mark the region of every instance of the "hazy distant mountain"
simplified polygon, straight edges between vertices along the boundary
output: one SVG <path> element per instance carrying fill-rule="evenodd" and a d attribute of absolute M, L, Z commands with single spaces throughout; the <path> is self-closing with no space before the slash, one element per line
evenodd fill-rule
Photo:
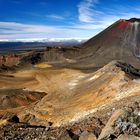
<path fill-rule="evenodd" d="M 52 38 L 50 39 L 23 39 L 7 40 L 0 40 L 0 51 L 16 50 L 21 49 L 29 49 L 45 47 L 50 46 L 50 47 L 57 46 L 76 46 L 81 44 L 85 42 L 86 40 L 87 42 L 87 39 L 73 38 L 75 39 L 71 38 Z"/>

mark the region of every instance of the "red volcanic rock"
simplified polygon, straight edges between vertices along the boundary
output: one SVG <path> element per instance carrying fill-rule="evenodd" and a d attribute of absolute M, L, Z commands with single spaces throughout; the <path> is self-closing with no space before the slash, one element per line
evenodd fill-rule
<path fill-rule="evenodd" d="M 0 56 L 0 66 L 6 63 L 4 62 L 6 61 L 4 56 Z"/>
<path fill-rule="evenodd" d="M 124 20 L 120 20 L 118 23 L 118 29 L 122 30 L 128 27 L 129 29 L 131 27 L 131 23 L 128 21 Z"/>
<path fill-rule="evenodd" d="M 0 58 L 0 65 L 10 66 L 17 65 L 19 63 L 20 57 L 13 54 L 9 54 L 11 55 L 1 55 Z"/>

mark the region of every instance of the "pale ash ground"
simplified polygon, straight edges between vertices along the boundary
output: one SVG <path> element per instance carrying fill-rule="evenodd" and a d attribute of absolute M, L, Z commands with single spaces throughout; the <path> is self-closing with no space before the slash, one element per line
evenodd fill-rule
<path fill-rule="evenodd" d="M 22 89 L 25 91 L 35 91 L 41 94 L 45 92 L 46 96 L 40 100 L 33 103 L 29 105 L 5 110 L 1 110 L 0 113 L 2 114 L 6 112 L 13 112 L 18 114 L 19 118 L 23 121 L 26 114 L 33 114 L 36 118 L 40 120 L 52 122 L 54 126 L 59 126 L 63 124 L 66 124 L 70 122 L 76 121 L 88 115 L 106 107 L 110 104 L 126 97 L 135 95 L 139 95 L 140 91 L 140 80 L 134 80 L 118 67 L 115 66 L 113 61 L 107 65 L 95 72 L 90 72 L 86 73 L 79 70 L 70 69 L 62 68 L 57 69 L 46 63 L 40 64 L 35 66 L 32 70 L 28 70 L 18 71 L 16 73 L 10 74 L 14 77 L 9 77 L 5 75 L 1 75 L 0 82 L 0 90 L 7 89 Z"/>

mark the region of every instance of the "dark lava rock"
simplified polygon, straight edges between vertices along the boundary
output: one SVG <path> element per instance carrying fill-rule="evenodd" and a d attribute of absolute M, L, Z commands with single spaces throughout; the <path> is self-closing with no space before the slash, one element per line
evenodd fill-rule
<path fill-rule="evenodd" d="M 14 123 L 19 123 L 19 117 L 18 119 L 17 115 L 12 116 L 9 120 L 8 118 L 8 121 Z"/>

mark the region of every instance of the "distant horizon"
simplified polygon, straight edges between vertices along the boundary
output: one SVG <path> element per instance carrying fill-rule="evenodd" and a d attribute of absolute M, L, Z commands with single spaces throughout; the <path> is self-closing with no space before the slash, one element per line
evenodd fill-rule
<path fill-rule="evenodd" d="M 32 41 L 30 42 L 35 41 L 39 41 L 37 42 L 42 41 L 53 41 L 51 42 L 55 41 L 53 42 L 57 41 L 61 41 L 74 40 L 78 40 L 76 41 L 81 40 L 82 41 L 83 40 L 87 40 L 91 38 L 83 38 L 75 37 L 73 38 L 27 38 L 13 39 L 0 39 L 0 42 L 11 42 L 9 41 L 13 42 L 11 41 L 16 42 L 16 41 L 19 42 L 17 41 L 21 42 L 19 41 L 24 42 L 28 42 Z"/>
<path fill-rule="evenodd" d="M 69 2 L 66 0 L 57 1 L 59 0 L 35 0 L 34 2 L 31 0 L 0 0 L 0 40 L 30 39 L 35 38 L 78 38 L 90 38 L 94 36 L 106 28 L 113 23 L 120 19 L 129 19 L 135 17 L 140 19 L 140 0 L 135 0 L 135 3 L 131 0 L 72 0 Z"/>

